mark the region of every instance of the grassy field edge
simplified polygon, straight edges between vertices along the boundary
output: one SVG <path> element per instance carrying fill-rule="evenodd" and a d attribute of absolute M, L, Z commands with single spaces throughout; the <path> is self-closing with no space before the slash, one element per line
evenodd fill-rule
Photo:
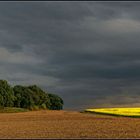
<path fill-rule="evenodd" d="M 23 108 L 9 107 L 3 107 L 5 108 L 0 108 L 0 113 L 12 113 L 25 112 L 30 111 L 27 109 Z"/>

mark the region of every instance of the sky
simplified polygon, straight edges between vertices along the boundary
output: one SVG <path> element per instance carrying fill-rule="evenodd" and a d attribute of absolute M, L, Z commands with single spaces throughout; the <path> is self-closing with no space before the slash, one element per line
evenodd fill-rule
<path fill-rule="evenodd" d="M 13 86 L 18 84 L 25 85 L 30 85 L 35 84 L 39 86 L 45 91 L 59 95 L 64 101 L 64 109 L 69 110 L 82 110 L 87 108 L 110 107 L 114 107 L 118 106 L 122 107 L 126 106 L 133 107 L 131 106 L 140 107 L 140 2 L 69 2 L 45 2 L 0 2 L 0 78 L 8 81 Z"/>

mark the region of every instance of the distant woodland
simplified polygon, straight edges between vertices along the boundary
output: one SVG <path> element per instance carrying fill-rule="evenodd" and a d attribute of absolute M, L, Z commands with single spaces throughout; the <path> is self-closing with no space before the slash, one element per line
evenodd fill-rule
<path fill-rule="evenodd" d="M 0 80 L 0 108 L 9 107 L 14 107 L 25 108 L 31 110 L 45 109 L 54 110 L 59 110 L 63 109 L 63 100 L 59 96 L 54 94 L 48 93 L 44 91 L 39 87 L 37 85 L 33 85 L 27 86 L 17 85 L 13 87 L 10 86 L 6 80 Z"/>

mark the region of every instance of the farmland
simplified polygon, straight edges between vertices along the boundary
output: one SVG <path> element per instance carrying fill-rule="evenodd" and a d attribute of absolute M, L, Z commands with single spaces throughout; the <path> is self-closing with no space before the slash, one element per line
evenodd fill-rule
<path fill-rule="evenodd" d="M 87 109 L 84 111 L 88 112 L 102 114 L 112 115 L 116 116 L 120 116 L 133 117 L 140 117 L 140 108 L 101 108 L 99 109 Z"/>
<path fill-rule="evenodd" d="M 13 113 L 0 113 L 0 138 L 140 138 L 140 118 L 119 117 L 113 116 L 95 114 L 87 113 L 81 113 L 74 111 L 57 111 L 45 110 L 41 110 L 39 111 L 32 111 Z"/>

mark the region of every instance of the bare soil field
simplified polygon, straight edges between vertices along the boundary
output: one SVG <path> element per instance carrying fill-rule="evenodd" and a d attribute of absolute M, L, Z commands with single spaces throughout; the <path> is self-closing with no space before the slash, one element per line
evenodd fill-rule
<path fill-rule="evenodd" d="M 39 111 L 33 111 L 17 113 L 0 113 L 0 138 L 140 138 L 140 118 L 117 117 L 114 116 L 100 115 L 86 113 L 82 113 L 71 111 L 48 111 L 43 110 Z"/>

